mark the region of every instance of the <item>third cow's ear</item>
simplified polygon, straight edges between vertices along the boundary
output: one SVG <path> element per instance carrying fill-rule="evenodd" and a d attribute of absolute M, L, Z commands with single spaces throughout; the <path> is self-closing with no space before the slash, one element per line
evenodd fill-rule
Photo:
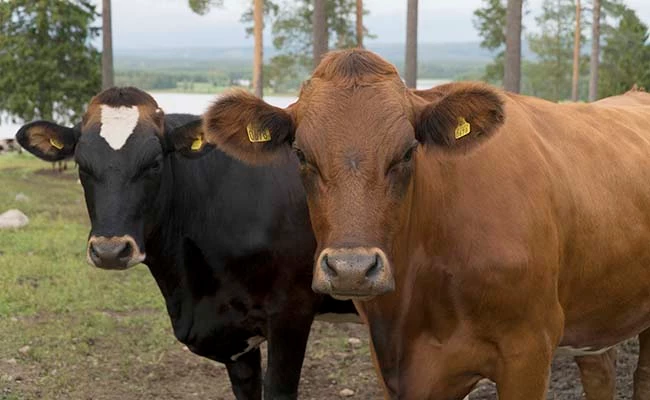
<path fill-rule="evenodd" d="M 46 161 L 57 161 L 68 158 L 72 156 L 80 134 L 76 129 L 62 126 L 49 121 L 36 121 L 27 124 L 20 128 L 16 135 L 16 139 L 21 146 L 28 151 L 38 157 Z"/>
<path fill-rule="evenodd" d="M 481 83 L 458 88 L 418 110 L 416 118 L 416 137 L 422 144 L 470 150 L 478 145 L 485 139 L 496 133 L 505 120 L 505 113 L 503 100 L 497 90 Z"/>
<path fill-rule="evenodd" d="M 204 115 L 204 128 L 207 141 L 215 144 L 225 152 L 246 163 L 253 164 L 263 164 L 288 153 L 295 134 L 295 128 L 292 116 L 286 111 L 280 108 L 272 106 L 255 96 L 243 90 L 235 90 L 224 96 L 212 105 Z"/>
<path fill-rule="evenodd" d="M 176 128 L 175 128 L 168 132 L 165 132 L 167 151 L 174 151 L 178 152 L 184 156 L 192 158 L 202 156 L 214 147 L 205 141 L 202 124 L 203 126 L 202 120 L 198 119 Z"/>

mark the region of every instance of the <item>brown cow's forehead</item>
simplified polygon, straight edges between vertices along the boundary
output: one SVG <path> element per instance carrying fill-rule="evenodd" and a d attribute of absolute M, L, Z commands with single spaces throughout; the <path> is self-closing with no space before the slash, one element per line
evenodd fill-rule
<path fill-rule="evenodd" d="M 325 84 L 318 88 L 313 88 L 306 106 L 301 107 L 296 136 L 297 145 L 313 153 L 327 153 L 326 157 L 338 154 L 352 154 L 356 152 L 365 158 L 390 154 L 394 151 L 401 151 L 401 147 L 408 146 L 414 139 L 414 132 L 410 120 L 406 98 L 390 87 L 373 86 L 352 88 L 342 90 L 334 86 Z"/>

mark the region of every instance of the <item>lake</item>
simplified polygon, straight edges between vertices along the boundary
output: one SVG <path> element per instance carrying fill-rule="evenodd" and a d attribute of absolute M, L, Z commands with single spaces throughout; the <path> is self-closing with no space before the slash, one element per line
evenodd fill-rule
<path fill-rule="evenodd" d="M 205 111 L 215 99 L 216 95 L 175 93 L 153 92 L 151 94 L 156 100 L 161 108 L 167 113 L 188 113 L 199 114 Z M 22 124 L 5 123 L 4 118 L 0 118 L 0 139 L 8 138 L 12 138 Z M 265 96 L 264 100 L 273 105 L 284 108 L 296 100 L 296 97 Z M 448 82 L 448 80 L 430 79 L 422 79 L 417 82 L 417 89 L 425 89 Z"/>

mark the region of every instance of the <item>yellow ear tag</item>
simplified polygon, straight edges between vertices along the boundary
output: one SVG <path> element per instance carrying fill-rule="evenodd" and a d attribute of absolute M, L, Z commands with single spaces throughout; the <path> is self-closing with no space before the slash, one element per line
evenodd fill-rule
<path fill-rule="evenodd" d="M 54 138 L 50 138 L 49 142 L 51 145 L 53 147 L 59 150 L 63 149 L 64 145 L 55 139 Z"/>
<path fill-rule="evenodd" d="M 246 128 L 249 140 L 251 143 L 266 142 L 271 141 L 271 135 L 269 129 L 267 128 L 261 131 L 255 129 L 250 123 Z"/>
<path fill-rule="evenodd" d="M 191 150 L 194 151 L 198 151 L 201 149 L 203 142 L 201 137 L 197 137 L 192 143 L 191 146 Z"/>
<path fill-rule="evenodd" d="M 471 132 L 471 127 L 469 123 L 462 117 L 458 117 L 458 125 L 455 130 L 455 139 L 459 139 L 467 135 Z"/>

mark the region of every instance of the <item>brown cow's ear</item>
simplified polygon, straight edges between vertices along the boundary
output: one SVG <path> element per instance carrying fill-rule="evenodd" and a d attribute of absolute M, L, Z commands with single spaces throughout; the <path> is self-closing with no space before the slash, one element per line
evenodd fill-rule
<path fill-rule="evenodd" d="M 21 146 L 28 151 L 38 157 L 46 161 L 58 161 L 72 156 L 79 137 L 79 132 L 73 128 L 66 127 L 47 121 L 36 121 L 25 125 L 17 132 L 16 139 Z"/>
<path fill-rule="evenodd" d="M 203 116 L 203 126 L 207 141 L 215 144 L 225 152 L 246 163 L 253 164 L 266 164 L 277 158 L 290 154 L 290 145 L 293 140 L 295 131 L 293 118 L 288 112 L 280 108 L 272 106 L 253 95 L 243 90 L 238 90 L 225 95 L 213 104 Z"/>
<path fill-rule="evenodd" d="M 461 86 L 454 88 L 440 99 L 429 104 L 420 109 L 416 118 L 416 137 L 421 143 L 460 149 L 469 149 L 479 144 L 498 130 L 505 120 L 505 113 L 503 100 L 496 90 L 486 85 L 473 85 Z"/>
<path fill-rule="evenodd" d="M 203 132 L 202 119 L 197 119 L 179 127 L 175 128 L 170 131 L 165 133 L 165 147 L 167 151 L 176 151 L 186 157 L 192 158 L 199 157 L 205 154 L 214 147 L 211 144 L 207 143 Z"/>

